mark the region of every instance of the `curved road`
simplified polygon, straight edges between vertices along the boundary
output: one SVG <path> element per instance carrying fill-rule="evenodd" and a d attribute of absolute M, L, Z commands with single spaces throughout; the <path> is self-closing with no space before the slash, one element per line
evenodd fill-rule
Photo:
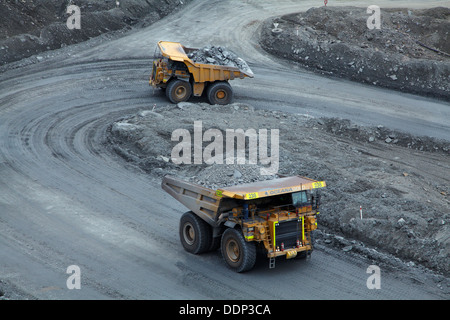
<path fill-rule="evenodd" d="M 270 16 L 307 9 L 319 5 L 317 1 L 195 1 L 183 11 L 166 18 L 145 29 L 134 31 L 116 40 L 106 41 L 91 48 L 84 44 L 74 46 L 41 63 L 7 71 L 0 79 L 0 279 L 8 282 L 26 297 L 45 299 L 359 299 L 448 299 L 429 277 L 418 272 L 400 271 L 393 268 L 382 269 L 382 289 L 370 291 L 366 286 L 368 261 L 324 247 L 315 251 L 311 260 L 291 262 L 277 261 L 277 269 L 269 270 L 267 260 L 260 261 L 252 272 L 237 275 L 224 265 L 218 252 L 195 256 L 186 253 L 178 243 L 178 219 L 185 209 L 161 190 L 158 181 L 125 163 L 109 152 L 105 145 L 107 127 L 121 116 L 168 102 L 161 96 L 153 94 L 146 83 L 151 68 L 150 59 L 157 41 L 162 39 L 182 42 L 194 47 L 211 42 L 229 47 L 250 62 L 256 78 L 233 82 L 237 101 L 247 102 L 261 108 L 270 108 L 315 115 L 340 116 L 362 124 L 381 124 L 422 135 L 448 138 L 450 113 L 448 103 L 327 78 L 290 69 L 285 63 L 275 61 L 258 47 L 256 35 L 261 22 Z M 68 290 L 66 268 L 72 264 L 81 267 L 81 290 Z M 340 4 L 364 5 L 363 1 L 341 1 Z M 392 1 L 379 1 L 380 6 L 392 6 Z M 433 1 L 426 6 L 441 4 L 445 1 Z M 423 6 L 419 1 L 408 6 Z"/>

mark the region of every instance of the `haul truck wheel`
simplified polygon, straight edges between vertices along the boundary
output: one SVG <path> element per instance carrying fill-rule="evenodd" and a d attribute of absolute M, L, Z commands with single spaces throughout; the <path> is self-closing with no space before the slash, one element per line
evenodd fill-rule
<path fill-rule="evenodd" d="M 210 248 L 211 242 L 211 233 L 209 229 L 209 225 L 204 221 L 193 213 L 190 211 L 183 214 L 180 220 L 179 231 L 180 238 L 182 245 L 186 251 L 195 254 L 199 254 L 205 252 Z"/>
<path fill-rule="evenodd" d="M 233 91 L 229 83 L 227 82 L 215 82 L 211 84 L 210 84 L 207 89 L 207 96 L 208 100 L 212 105 L 216 104 L 221 105 L 225 105 L 231 103 L 233 98 Z"/>
<path fill-rule="evenodd" d="M 168 84 L 166 88 L 166 95 L 170 102 L 175 103 L 175 104 L 181 102 L 187 101 L 191 96 L 192 92 L 192 88 L 190 83 L 188 82 L 177 79 L 172 79 Z"/>
<path fill-rule="evenodd" d="M 229 228 L 222 234 L 221 249 L 222 255 L 225 261 L 229 267 L 237 272 L 244 272 L 249 270 L 253 268 L 255 264 L 256 260 L 256 247 L 254 242 L 247 242 L 244 238 L 241 231 L 235 229 Z"/>

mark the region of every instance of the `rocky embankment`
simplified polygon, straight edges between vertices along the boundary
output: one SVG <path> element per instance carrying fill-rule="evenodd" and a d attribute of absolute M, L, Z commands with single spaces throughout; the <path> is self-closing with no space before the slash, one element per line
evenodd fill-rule
<path fill-rule="evenodd" d="M 367 12 L 367 8 L 345 7 L 320 7 L 310 9 L 305 12 L 286 15 L 267 20 L 262 28 L 261 45 L 268 52 L 281 58 L 296 62 L 305 67 L 320 73 L 402 91 L 450 100 L 450 41 L 449 37 L 450 23 L 450 8 L 441 7 L 424 10 L 394 9 L 381 9 L 381 29 L 369 29 L 366 22 L 370 16 Z"/>
<path fill-rule="evenodd" d="M 103 34 L 120 30 L 127 30 L 133 26 L 144 26 L 152 24 L 175 10 L 183 7 L 192 0 L 129 0 L 125 1 L 117 0 L 92 1 L 84 0 L 67 1 L 53 0 L 42 0 L 38 1 L 26 0 L 0 1 L 0 65 L 16 61 L 47 51 L 88 40 Z M 80 7 L 80 29 L 68 29 L 67 24 L 68 19 L 73 16 L 74 12 L 67 13 L 67 9 L 70 4 Z"/>

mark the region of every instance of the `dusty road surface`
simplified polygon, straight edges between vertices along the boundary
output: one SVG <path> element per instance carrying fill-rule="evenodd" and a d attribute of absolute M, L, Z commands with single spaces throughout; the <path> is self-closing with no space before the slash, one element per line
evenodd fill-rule
<path fill-rule="evenodd" d="M 275 60 L 258 46 L 259 26 L 267 17 L 305 10 L 323 4 L 316 1 L 204 1 L 193 2 L 184 10 L 163 19 L 147 28 L 135 31 L 115 40 L 102 39 L 69 47 L 47 54 L 35 64 L 24 64 L 19 68 L 6 68 L 0 77 L 0 293 L 4 298 L 33 299 L 372 299 L 449 299 L 448 280 L 423 269 L 412 266 L 400 268 L 384 263 L 381 269 L 381 290 L 367 289 L 367 268 L 375 261 L 321 245 L 310 260 L 277 262 L 277 269 L 269 269 L 266 260 L 261 260 L 252 272 L 237 275 L 224 265 L 218 252 L 197 256 L 186 253 L 178 242 L 178 220 L 185 209 L 161 190 L 159 181 L 123 161 L 105 147 L 107 128 L 120 117 L 167 103 L 164 96 L 153 93 L 147 84 L 151 66 L 150 62 L 156 42 L 162 39 L 181 42 L 197 48 L 209 43 L 227 46 L 248 62 L 256 76 L 253 80 L 234 81 L 235 99 L 261 109 L 349 119 L 360 125 L 379 125 L 419 135 L 448 139 L 450 130 L 450 106 L 446 102 L 324 77 L 292 68 L 287 64 Z M 423 7 L 445 5 L 446 1 L 414 2 L 378 1 L 379 6 Z M 81 289 L 68 290 L 66 283 L 69 276 L 66 271 L 70 265 L 77 265 L 81 272 Z M 339 1 L 338 5 L 366 6 L 364 1 Z M 447 171 L 440 177 L 449 181 Z"/>

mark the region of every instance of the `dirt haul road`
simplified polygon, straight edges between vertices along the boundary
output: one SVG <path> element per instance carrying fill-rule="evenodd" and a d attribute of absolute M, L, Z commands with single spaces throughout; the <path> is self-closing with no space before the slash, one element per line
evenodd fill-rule
<path fill-rule="evenodd" d="M 107 128 L 121 116 L 168 103 L 162 95 L 153 95 L 147 84 L 151 57 L 157 40 L 179 41 L 193 47 L 201 47 L 208 43 L 228 47 L 248 62 L 256 75 L 254 80 L 233 81 L 237 101 L 248 103 L 257 108 L 322 116 L 338 116 L 362 125 L 380 125 L 420 135 L 448 138 L 450 113 L 448 103 L 327 78 L 294 70 L 263 52 L 257 44 L 258 27 L 267 17 L 305 10 L 322 4 L 315 1 L 196 1 L 183 11 L 167 17 L 151 26 L 114 40 L 105 37 L 45 54 L 39 62 L 7 70 L 1 75 L 0 90 L 0 281 L 1 295 L 7 298 L 72 299 L 120 298 L 127 299 L 391 299 L 448 299 L 447 281 L 418 267 L 399 268 L 383 264 L 381 271 L 381 290 L 369 290 L 365 284 L 369 276 L 365 271 L 375 261 L 321 245 L 309 261 L 278 261 L 276 270 L 268 270 L 267 260 L 260 261 L 251 273 L 235 274 L 222 263 L 219 252 L 195 256 L 186 253 L 178 242 L 178 220 L 185 209 L 162 191 L 157 180 L 120 160 L 105 147 Z M 79 266 L 81 273 L 81 290 L 68 290 L 66 269 L 72 265 Z M 444 1 L 421 2 L 394 3 L 403 7 L 441 6 Z M 366 6 L 364 1 L 341 1 L 339 5 Z M 392 1 L 378 1 L 379 7 L 392 6 Z"/>

